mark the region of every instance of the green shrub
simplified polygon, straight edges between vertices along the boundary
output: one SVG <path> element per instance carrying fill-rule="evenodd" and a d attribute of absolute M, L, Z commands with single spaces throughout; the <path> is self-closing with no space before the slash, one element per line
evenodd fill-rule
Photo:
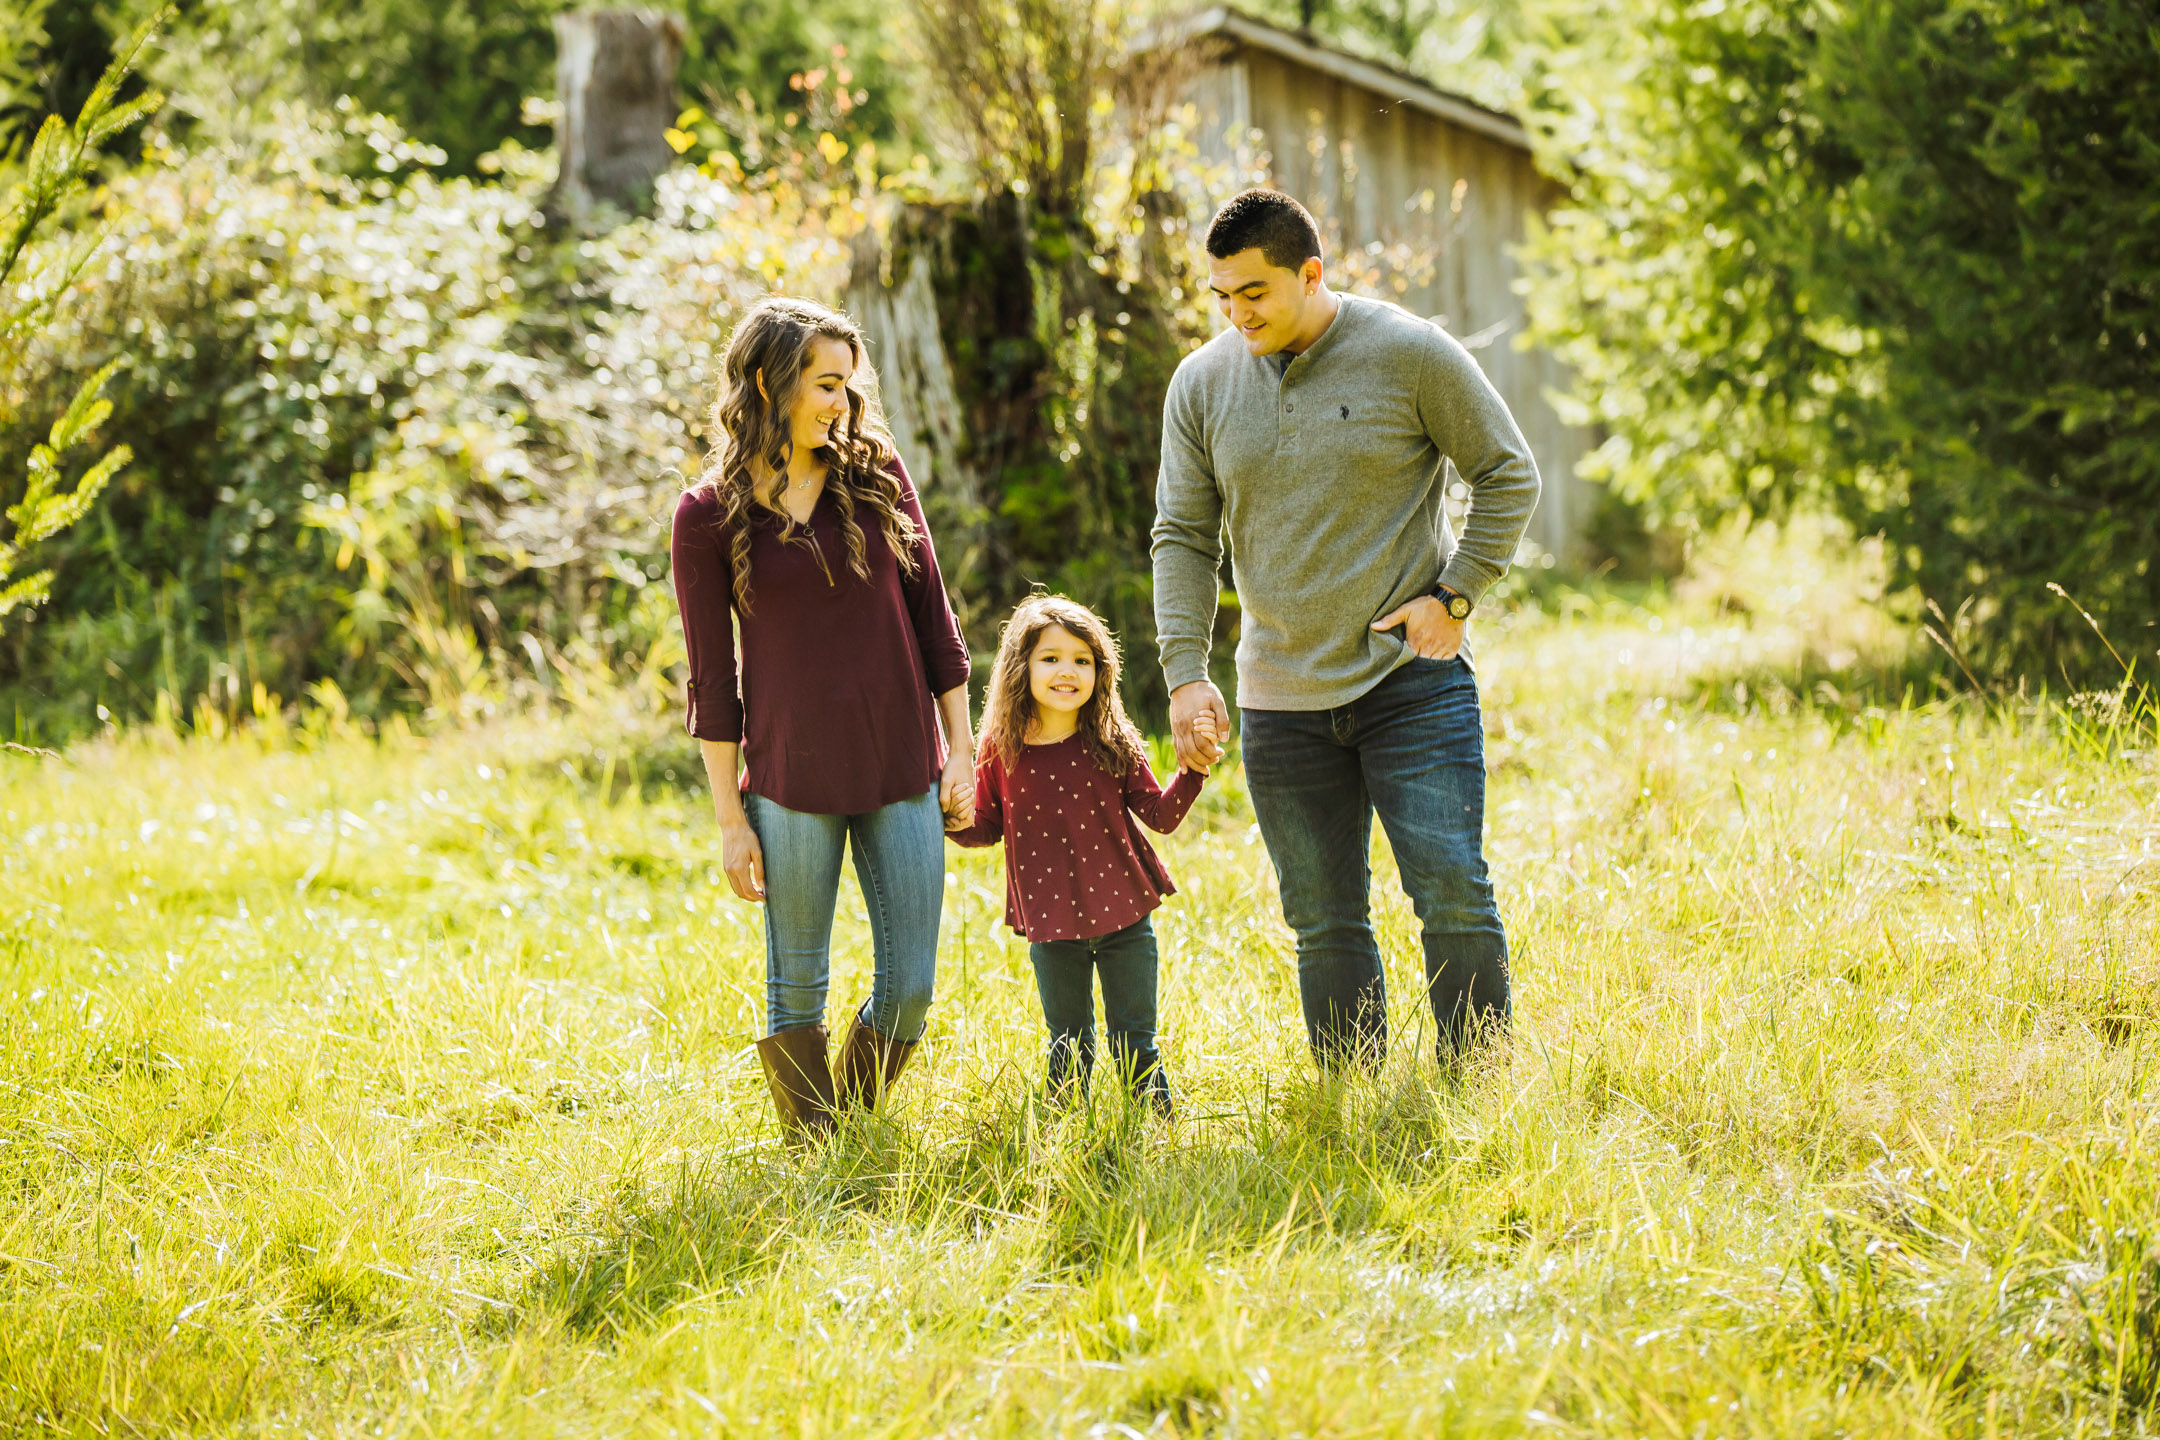
<path fill-rule="evenodd" d="M 116 420 L 140 456 L 91 525 L 48 546 L 56 577 L 52 611 L 5 637 L 0 680 L 21 723 L 63 732 L 95 713 L 230 712 L 279 703 L 325 681 L 362 713 L 416 703 L 444 709 L 483 704 L 513 681 L 553 688 L 629 654 L 657 676 L 667 661 L 664 573 L 668 506 L 689 465 L 719 343 L 741 307 L 774 286 L 831 294 L 844 253 L 799 195 L 680 170 L 662 179 L 658 214 L 596 238 L 550 236 L 536 216 L 551 164 L 515 148 L 498 157 L 499 181 L 437 180 L 427 169 L 440 156 L 381 119 L 286 109 L 273 139 L 151 153 L 107 198 L 114 235 L 57 327 L 17 367 L 22 421 L 0 429 L 0 473 L 9 473 L 76 377 L 125 352 L 132 362 L 112 384 Z M 349 151 L 373 151 L 389 174 L 354 180 Z"/>
<path fill-rule="evenodd" d="M 2139 0 L 1876 0 L 1856 5 L 1596 0 L 1554 5 L 1545 58 L 1547 152 L 1572 176 L 1573 198 L 1536 243 L 1535 338 L 1558 348 L 1578 376 L 1579 416 L 1612 432 L 1596 461 L 1603 474 L 1656 513 L 1779 509 L 1801 498 L 1826 498 L 1862 532 L 1884 535 L 1897 580 L 1958 621 L 1945 637 L 1978 669 L 2120 674 L 2084 619 L 2044 588 L 2059 581 L 2149 665 L 2160 629 L 2160 242 L 2160 126 L 2152 103 L 2153 10 Z"/>
<path fill-rule="evenodd" d="M 391 114 L 409 135 L 444 151 L 447 174 L 477 176 L 480 158 L 511 138 L 530 146 L 547 143 L 548 133 L 524 108 L 525 98 L 553 95 L 556 52 L 552 20 L 579 0 L 313 0 L 307 5 L 265 4 L 255 0 L 189 0 L 154 70 L 180 107 L 219 133 L 282 100 L 325 108 L 348 95 L 363 109 Z M 802 71 L 847 75 L 851 99 L 844 133 L 851 137 L 894 134 L 902 95 L 883 19 L 866 0 L 805 7 L 764 0 L 678 0 L 665 8 L 684 20 L 685 48 L 678 84 L 688 100 L 731 99 L 740 91 L 768 114 L 799 107 L 789 77 Z M 74 0 L 49 15 L 31 66 L 48 105 L 72 110 L 135 15 L 149 13 L 161 0 L 114 0 L 94 6 Z M 12 132 L 35 127 L 39 105 L 10 104 L 5 75 L 0 75 L 0 150 Z"/>
<path fill-rule="evenodd" d="M 86 236 L 55 230 L 62 212 L 77 203 L 100 162 L 103 147 L 161 104 L 153 95 L 122 101 L 119 94 L 157 21 L 145 21 L 109 66 L 70 125 L 55 114 L 43 121 L 0 210 L 0 378 L 19 369 L 23 354 L 52 331 L 65 291 L 88 263 L 101 238 L 94 226 Z M 0 540 L 0 618 L 49 598 L 51 571 L 17 572 L 26 551 L 77 523 L 132 455 L 125 444 L 111 448 L 71 480 L 65 474 L 70 454 L 98 430 L 113 408 L 102 390 L 126 358 L 124 354 L 65 381 L 49 427 L 31 436 L 21 464 L 22 485 L 0 484 L 7 538 Z M 14 96 L 20 77 L 18 45 L 37 34 L 44 3 L 7 3 L 0 18 L 14 28 L 0 51 L 0 109 Z M 0 384 L 0 427 L 19 421 L 22 396 L 13 385 Z"/>

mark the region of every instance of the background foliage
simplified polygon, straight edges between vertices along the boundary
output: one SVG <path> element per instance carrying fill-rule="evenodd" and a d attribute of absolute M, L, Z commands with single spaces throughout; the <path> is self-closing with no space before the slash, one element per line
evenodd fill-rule
<path fill-rule="evenodd" d="M 127 40 L 70 125 L 54 114 L 42 121 L 0 215 L 0 428 L 18 429 L 23 396 L 6 378 L 21 372 L 23 355 L 49 332 L 60 295 L 80 275 L 100 240 L 93 224 L 87 237 L 64 232 L 55 238 L 52 223 L 76 200 L 99 165 L 101 150 L 158 106 L 156 96 L 121 99 L 122 88 L 154 25 L 152 19 Z M 132 455 L 127 445 L 115 446 L 70 477 L 71 454 L 100 427 L 114 407 L 102 392 L 125 355 L 70 378 L 50 427 L 32 439 L 22 461 L 22 485 L 6 487 L 6 539 L 0 539 L 0 618 L 50 597 L 51 570 L 16 573 L 26 551 L 75 524 Z M 0 18 L 34 32 L 41 6 L 12 4 Z M 0 89 L 20 81 L 23 69 L 12 60 L 0 68 Z"/>
<path fill-rule="evenodd" d="M 1527 29 L 1544 11 L 1544 0 L 1251 0 L 1241 8 L 1276 23 L 1301 29 L 1333 45 L 1426 77 L 1493 107 L 1511 112 L 1519 109 L 1525 98 L 1525 79 L 1534 69 L 1523 62 Z"/>
<path fill-rule="evenodd" d="M 115 363 L 106 436 L 146 457 L 79 527 L 24 557 L 56 575 L 53 607 L 0 633 L 0 691 L 17 738 L 64 735 L 97 715 L 233 715 L 316 697 L 370 715 L 410 706 L 447 714 L 633 674 L 663 689 L 672 629 L 662 575 L 665 497 L 696 453 L 710 356 L 743 303 L 777 285 L 841 300 L 851 246 L 887 266 L 929 256 L 977 489 L 926 495 L 978 650 L 1017 593 L 1047 583 L 1100 606 L 1125 634 L 1141 713 L 1153 710 L 1146 545 L 1160 397 L 1171 367 L 1208 326 L 1191 225 L 1240 178 L 1200 166 L 1168 73 L 1126 60 L 1135 13 L 1087 0 L 923 0 L 904 12 L 699 0 L 688 7 L 683 166 L 661 188 L 658 212 L 601 235 L 550 234 L 533 217 L 552 164 L 542 145 L 557 0 L 322 0 L 309 6 L 188 0 L 150 69 L 177 97 L 164 121 L 105 160 L 105 180 L 28 261 L 50 269 L 102 225 L 112 236 L 75 285 L 37 290 L 57 325 L 0 365 L 0 476 L 20 476 L 83 379 Z M 1610 434 L 1594 464 L 1634 519 L 1664 534 L 1817 507 L 1886 542 L 1890 605 L 1928 624 L 1975 681 L 2119 675 L 2088 622 L 2044 588 L 2062 581 L 2132 661 L 2150 666 L 2160 606 L 2160 387 L 2152 365 L 2160 183 L 2148 96 L 2159 30 L 2150 0 L 1873 0 L 1847 7 L 1625 0 L 1255 0 L 1262 14 L 1525 114 L 1569 193 L 1535 244 L 1534 337 L 1571 361 L 1578 417 Z M 88 6 L 1 0 L 0 146 L 21 147 L 42 116 L 78 99 L 143 0 Z"/>
<path fill-rule="evenodd" d="M 2121 676 L 2086 620 L 2044 588 L 2061 581 L 2149 671 L 2160 628 L 2160 212 L 2159 11 L 2147 0 L 1874 0 L 1856 5 L 1747 3 L 1710 6 L 1598 0 L 1549 12 L 1540 50 L 1548 152 L 1572 180 L 1574 194 L 1537 247 L 1536 338 L 1559 347 L 1578 373 L 1579 413 L 1613 433 L 1598 462 L 1619 489 L 1660 515 L 1771 511 L 1820 500 L 1888 542 L 1893 584 L 1912 587 L 1945 645 L 1980 672 Z"/>
<path fill-rule="evenodd" d="M 428 167 L 441 157 L 380 118 L 286 108 L 262 139 L 163 149 L 109 191 L 112 236 L 61 319 L 21 366 L 26 417 L 57 409 L 74 375 L 124 355 L 131 362 L 112 386 L 114 432 L 131 436 L 142 458 L 85 526 L 47 549 L 61 577 L 51 614 L 1 635 L 0 672 L 23 711 L 146 713 L 204 703 L 229 714 L 296 700 L 307 685 L 369 711 L 415 702 L 444 710 L 485 703 L 513 682 L 555 687 L 571 672 L 622 656 L 645 661 L 671 609 L 651 583 L 664 576 L 667 501 L 682 481 L 718 342 L 743 304 L 781 283 L 830 294 L 842 252 L 825 218 L 811 219 L 799 191 L 681 171 L 665 179 L 658 213 L 593 238 L 546 233 L 535 213 L 553 166 L 516 149 L 497 158 L 497 180 L 438 179 Z M 3 463 L 38 432 L 28 424 L 0 432 Z"/>
<path fill-rule="evenodd" d="M 949 134 L 949 152 L 965 157 L 972 194 L 912 202 L 895 222 L 879 268 L 900 276 L 924 253 L 936 280 L 938 321 L 966 420 L 960 455 L 982 493 L 968 501 L 934 489 L 926 498 L 934 528 L 975 559 L 955 575 L 958 605 L 979 653 L 987 654 L 1008 608 L 1032 588 L 1047 587 L 1091 604 L 1126 641 L 1125 698 L 1146 723 L 1168 705 L 1153 654 L 1152 586 L 1147 567 L 1163 398 L 1178 359 L 1209 333 L 1195 226 L 1229 182 L 1202 163 L 1175 115 L 1181 57 L 1127 58 L 1138 18 L 1129 8 L 1099 0 L 917 0 L 918 43 L 942 103 L 924 116 Z"/>
<path fill-rule="evenodd" d="M 365 110 L 393 115 L 411 137 L 442 150 L 447 174 L 476 175 L 480 157 L 510 137 L 532 147 L 549 142 L 549 130 L 524 118 L 524 97 L 550 94 L 555 56 L 553 16 L 582 6 L 574 0 L 181 0 L 168 42 L 153 71 L 189 116 L 219 132 L 258 121 L 280 100 L 327 108 L 346 95 Z M 806 7 L 771 0 L 675 0 L 663 8 L 684 18 L 686 49 L 679 83 L 693 102 L 732 101 L 739 91 L 775 115 L 794 107 L 790 75 L 835 64 L 833 45 L 847 50 L 840 62 L 860 98 L 845 123 L 864 137 L 895 134 L 900 86 L 890 28 L 871 0 L 842 0 Z M 10 106 L 0 91 L 0 136 L 41 107 L 72 114 L 129 26 L 163 0 L 68 0 L 46 14 L 45 37 L 24 60 L 32 97 Z"/>

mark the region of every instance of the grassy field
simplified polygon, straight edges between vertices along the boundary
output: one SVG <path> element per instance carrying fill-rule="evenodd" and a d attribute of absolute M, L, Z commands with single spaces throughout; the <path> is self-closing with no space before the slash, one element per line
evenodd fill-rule
<path fill-rule="evenodd" d="M 753 1054 L 763 966 L 757 914 L 726 897 L 710 815 L 678 742 L 638 744 L 659 723 L 598 713 L 380 741 L 324 730 L 183 741 L 153 732 L 0 763 L 0 1432 L 137 1435 L 1186 1435 L 2035 1436 L 2151 1433 L 2160 1401 L 2160 775 L 2150 721 L 2111 724 L 2105 704 L 1976 703 L 1920 678 L 1864 613 L 1809 611 L 1798 592 L 1659 605 L 1562 593 L 1483 632 L 1493 866 L 1516 952 L 1514 1041 L 1452 1091 L 1423 1064 L 1414 925 L 1383 858 L 1378 903 L 1401 1043 L 1383 1075 L 1329 1089 L 1304 1058 L 1289 940 L 1234 769 L 1163 849 L 1184 890 L 1162 913 L 1166 1046 L 1185 1114 L 1169 1129 L 1114 1101 L 1064 1117 L 1034 1107 L 1041 1027 L 1023 948 L 1001 930 L 998 856 L 953 853 L 939 996 L 926 1046 L 891 1110 L 801 1162 L 781 1151 Z M 867 986 L 866 926 L 849 880 L 838 943 L 834 1015 Z"/>

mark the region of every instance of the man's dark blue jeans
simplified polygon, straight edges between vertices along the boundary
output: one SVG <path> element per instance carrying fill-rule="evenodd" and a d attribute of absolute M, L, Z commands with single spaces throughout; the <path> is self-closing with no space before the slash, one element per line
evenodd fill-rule
<path fill-rule="evenodd" d="M 1242 710 L 1243 758 L 1251 800 L 1278 879 L 1286 921 L 1296 935 L 1301 999 L 1314 1055 L 1324 1067 L 1384 1057 L 1387 1036 L 1384 968 L 1369 916 L 1371 820 L 1377 810 L 1421 928 L 1425 974 L 1442 1064 L 1451 1062 L 1475 1033 L 1504 1025 L 1509 1011 L 1508 949 L 1482 851 L 1485 770 L 1481 713 L 1475 678 L 1467 661 L 1413 658 L 1349 705 L 1318 711 Z"/>
<path fill-rule="evenodd" d="M 1033 943 L 1030 952 L 1049 1035 L 1047 1086 L 1054 1097 L 1069 1094 L 1075 1083 L 1084 1091 L 1095 1057 L 1094 980 L 1099 972 L 1108 1045 L 1118 1069 L 1135 1094 L 1166 1111 L 1170 1093 L 1156 1045 L 1158 946 L 1149 917 L 1100 937 Z"/>

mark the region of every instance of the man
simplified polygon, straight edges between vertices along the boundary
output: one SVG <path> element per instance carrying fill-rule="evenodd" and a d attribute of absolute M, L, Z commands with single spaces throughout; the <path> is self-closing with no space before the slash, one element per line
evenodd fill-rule
<path fill-rule="evenodd" d="M 1480 703 L 1463 636 L 1468 616 L 1509 564 L 1540 492 L 1535 463 L 1507 408 L 1466 351 L 1440 329 L 1394 305 L 1330 290 L 1313 218 L 1289 195 L 1258 188 L 1235 197 L 1213 218 L 1206 241 L 1212 290 L 1230 326 L 1182 361 L 1168 392 L 1153 548 L 1156 617 L 1179 761 L 1212 764 L 1230 727 L 1222 695 L 1207 678 L 1225 531 L 1243 620 L 1236 665 L 1247 784 L 1298 949 L 1300 995 L 1314 1055 L 1325 1068 L 1386 1053 L 1385 977 L 1368 913 L 1371 818 L 1377 810 L 1419 920 L 1440 1061 L 1450 1064 L 1477 1032 L 1504 1025 L 1509 1011 L 1508 950 L 1482 853 L 1484 771 Z M 1451 461 L 1472 495 L 1459 541 L 1442 509 L 1443 461 Z"/>

